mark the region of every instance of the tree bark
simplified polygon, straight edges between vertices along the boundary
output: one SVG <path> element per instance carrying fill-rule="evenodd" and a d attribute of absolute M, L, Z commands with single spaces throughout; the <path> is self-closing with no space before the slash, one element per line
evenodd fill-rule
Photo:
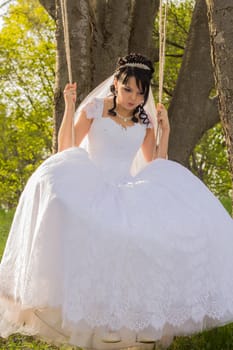
<path fill-rule="evenodd" d="M 93 88 L 107 77 L 114 72 L 116 61 L 118 57 L 127 54 L 128 50 L 128 46 L 130 29 L 130 21 L 129 21 L 131 10 L 131 0 L 111 0 L 102 2 L 101 0 L 100 4 L 96 3 L 96 7 L 94 8 L 95 16 L 95 23 L 94 21 L 95 33 L 92 44 L 93 52 Z"/>
<path fill-rule="evenodd" d="M 177 161 L 188 167 L 189 158 L 193 149 L 204 133 L 218 122 L 219 118 L 216 99 L 209 98 L 210 93 L 214 85 L 213 71 L 211 62 L 207 14 L 206 3 L 202 0 L 197 0 L 193 15 L 188 38 L 182 63 L 178 79 L 172 100 L 170 105 L 169 112 L 171 127 L 171 132 L 169 148 L 169 158 Z"/>
<path fill-rule="evenodd" d="M 216 85 L 219 97 L 219 108 L 220 116 L 225 134 L 232 177 L 232 189 L 233 187 L 233 4 L 232 0 L 206 0 L 208 10 L 209 26 L 212 55 L 212 59 L 214 68 L 214 73 Z"/>
<path fill-rule="evenodd" d="M 129 0 L 110 1 L 102 0 L 92 0 L 92 4 L 94 23 L 93 52 L 93 88 L 108 76 L 114 71 L 117 58 L 131 52 L 140 52 L 154 60 L 156 59 L 155 51 L 153 44 L 152 35 L 154 23 L 154 19 L 158 10 L 159 4 L 159 0 L 139 0 L 135 1 Z"/>
<path fill-rule="evenodd" d="M 155 45 L 152 34 L 154 29 L 154 20 L 159 9 L 159 0 L 136 0 L 132 12 L 132 21 L 130 37 L 129 44 L 129 52 L 140 52 L 147 56 L 153 61 L 158 61 L 159 59 L 158 54 L 158 50 L 156 50 Z"/>

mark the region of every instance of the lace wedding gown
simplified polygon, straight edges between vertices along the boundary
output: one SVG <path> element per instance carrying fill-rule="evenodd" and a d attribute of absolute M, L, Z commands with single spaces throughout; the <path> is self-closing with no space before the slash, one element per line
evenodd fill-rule
<path fill-rule="evenodd" d="M 0 267 L 0 336 L 6 336 L 14 332 L 36 334 L 50 340 L 103 349 L 107 347 L 118 348 L 135 344 L 136 337 L 144 336 L 159 339 L 164 335 L 187 334 L 233 321 L 233 220 L 214 196 L 192 173 L 176 162 L 160 159 L 151 162 L 135 176 L 130 175 L 131 163 L 144 138 L 146 126 L 136 124 L 125 129 L 110 118 L 102 118 L 103 100 L 96 99 L 86 107 L 87 118 L 94 118 L 89 134 L 89 153 L 79 147 L 71 148 L 52 156 L 44 162 L 30 178 L 22 195 L 17 209 Z M 106 332 L 117 331 L 121 341 L 110 345 L 102 342 Z"/>

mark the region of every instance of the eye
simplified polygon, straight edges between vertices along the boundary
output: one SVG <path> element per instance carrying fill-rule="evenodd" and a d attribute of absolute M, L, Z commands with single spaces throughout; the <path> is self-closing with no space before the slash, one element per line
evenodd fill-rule
<path fill-rule="evenodd" d="M 125 86 L 124 89 L 126 92 L 131 92 L 131 89 L 129 87 Z"/>

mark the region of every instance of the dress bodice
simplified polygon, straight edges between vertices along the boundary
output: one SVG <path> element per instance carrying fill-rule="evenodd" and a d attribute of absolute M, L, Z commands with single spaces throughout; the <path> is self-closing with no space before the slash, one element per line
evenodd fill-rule
<path fill-rule="evenodd" d="M 135 156 L 143 141 L 147 125 L 138 124 L 125 128 L 116 122 L 111 118 L 107 117 L 103 117 L 103 99 L 95 99 L 91 104 L 86 107 L 86 112 L 87 118 L 94 118 L 88 136 L 88 150 L 90 157 L 95 164 L 102 169 L 104 173 L 115 179 L 124 177 L 129 174 L 132 163 Z"/>

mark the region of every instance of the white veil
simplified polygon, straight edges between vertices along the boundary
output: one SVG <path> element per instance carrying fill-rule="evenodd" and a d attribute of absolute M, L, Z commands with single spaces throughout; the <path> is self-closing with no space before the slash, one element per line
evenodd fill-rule
<path fill-rule="evenodd" d="M 86 106 L 89 103 L 95 98 L 104 98 L 111 95 L 110 88 L 113 83 L 114 79 L 114 73 L 104 81 L 88 94 L 84 100 L 81 103 L 77 109 L 74 116 L 74 125 L 78 119 L 81 112 Z M 157 114 L 153 94 L 150 86 L 148 99 L 144 107 L 144 108 L 147 113 L 151 123 L 153 125 L 158 144 L 158 137 L 157 128 L 158 130 Z M 137 174 L 146 164 L 144 157 L 140 148 L 136 155 L 131 168 L 131 172 L 133 176 Z M 80 147 L 88 149 L 88 137 L 85 137 L 80 146 Z"/>

